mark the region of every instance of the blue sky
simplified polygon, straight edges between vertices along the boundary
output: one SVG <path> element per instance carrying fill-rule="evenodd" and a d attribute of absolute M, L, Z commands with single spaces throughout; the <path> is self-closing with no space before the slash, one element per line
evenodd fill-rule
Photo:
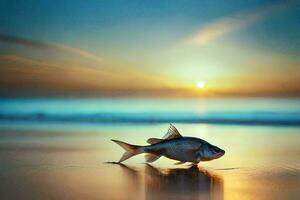
<path fill-rule="evenodd" d="M 300 33 L 299 19 L 300 1 L 174 1 L 162 0 L 126 1 L 107 0 L 103 1 L 0 1 L 0 45 L 0 52 L 2 56 L 1 67 L 7 76 L 16 77 L 2 83 L 2 87 L 17 87 L 13 80 L 21 79 L 26 67 L 13 72 L 6 69 L 10 64 L 9 59 L 15 62 L 25 62 L 22 66 L 41 62 L 53 66 L 61 66 L 50 71 L 51 75 L 65 73 L 72 80 L 57 80 L 57 84 L 50 86 L 53 90 L 61 84 L 62 88 L 71 87 L 73 82 L 77 89 L 86 87 L 92 90 L 118 90 L 122 89 L 137 90 L 156 88 L 163 89 L 192 88 L 198 81 L 205 81 L 212 91 L 233 92 L 242 91 L 271 93 L 280 88 L 277 92 L 292 91 L 298 92 L 299 88 L 295 87 L 295 82 L 300 77 L 299 60 L 299 39 Z M 100 70 L 98 78 L 103 78 L 103 71 L 112 75 L 108 80 L 97 83 L 97 76 L 92 84 L 87 80 L 89 76 L 87 70 L 91 68 Z M 25 74 L 24 81 L 29 86 L 22 89 L 37 89 L 32 87 L 40 83 L 41 89 L 47 88 L 45 83 L 41 83 L 33 77 L 31 71 L 32 65 Z M 79 82 L 73 77 L 76 73 L 69 68 L 76 65 L 86 74 L 85 83 Z M 131 78 L 146 84 L 137 88 L 123 76 L 128 72 Z M 47 49 L 39 49 L 27 44 L 31 42 L 46 44 Z M 257 79 L 255 87 L 249 83 L 241 87 L 240 81 Z M 258 69 L 267 74 L 267 78 L 254 76 Z M 46 71 L 41 69 L 38 73 L 42 76 L 47 76 Z M 102 59 L 103 63 L 94 63 Z M 291 70 L 295 72 L 290 77 Z M 129 87 L 124 87 L 125 81 Z M 291 77 L 291 81 L 285 80 Z"/>

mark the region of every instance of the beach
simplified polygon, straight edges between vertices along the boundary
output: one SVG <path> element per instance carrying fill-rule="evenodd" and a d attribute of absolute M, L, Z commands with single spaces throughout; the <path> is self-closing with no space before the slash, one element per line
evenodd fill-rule
<path fill-rule="evenodd" d="M 198 167 L 187 165 L 174 165 L 175 161 L 164 158 L 150 164 L 145 164 L 143 155 L 139 155 L 128 160 L 121 165 L 106 163 L 107 162 L 118 161 L 124 150 L 109 140 L 116 139 L 135 144 L 144 145 L 149 137 L 162 137 L 168 128 L 169 124 L 123 124 L 119 125 L 111 124 L 87 124 L 27 123 L 15 123 L 7 122 L 1 124 L 0 157 L 1 162 L 0 173 L 0 191 L 2 199 L 298 199 L 300 192 L 300 166 L 299 127 L 291 127 L 253 126 L 229 125 L 186 124 L 182 123 L 175 124 L 182 134 L 188 136 L 199 137 L 226 150 L 226 154 L 217 160 L 199 163 Z"/>

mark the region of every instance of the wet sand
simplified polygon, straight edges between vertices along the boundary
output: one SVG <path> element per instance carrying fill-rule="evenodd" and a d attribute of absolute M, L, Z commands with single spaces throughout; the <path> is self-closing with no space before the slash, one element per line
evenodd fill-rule
<path fill-rule="evenodd" d="M 136 144 L 144 144 L 148 137 L 161 137 L 167 130 L 169 124 L 137 125 L 75 125 L 45 124 L 37 125 L 21 124 L 15 125 L 7 124 L 0 127 L 0 189 L 1 199 L 218 199 L 296 199 L 300 198 L 300 133 L 300 129 L 296 127 L 244 126 L 189 124 L 175 124 L 183 135 L 199 137 L 208 141 L 226 150 L 225 156 L 215 161 L 201 163 L 197 166 L 181 165 L 174 165 L 175 161 L 162 158 L 150 165 L 145 163 L 142 154 L 127 161 L 122 165 L 106 163 L 108 161 L 117 161 L 123 152 L 121 148 L 110 141 L 110 139 L 117 139 Z"/>

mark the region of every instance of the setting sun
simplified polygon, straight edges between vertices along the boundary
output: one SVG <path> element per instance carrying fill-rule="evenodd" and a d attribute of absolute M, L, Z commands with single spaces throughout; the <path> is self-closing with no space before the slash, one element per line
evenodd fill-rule
<path fill-rule="evenodd" d="M 196 85 L 197 88 L 201 89 L 205 87 L 205 82 L 203 81 L 198 81 Z"/>

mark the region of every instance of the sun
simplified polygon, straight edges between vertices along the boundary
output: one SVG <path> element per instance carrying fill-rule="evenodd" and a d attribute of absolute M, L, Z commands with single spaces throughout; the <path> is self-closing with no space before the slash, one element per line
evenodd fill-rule
<path fill-rule="evenodd" d="M 205 82 L 203 81 L 199 81 L 196 83 L 196 87 L 200 89 L 203 89 L 205 86 Z"/>

